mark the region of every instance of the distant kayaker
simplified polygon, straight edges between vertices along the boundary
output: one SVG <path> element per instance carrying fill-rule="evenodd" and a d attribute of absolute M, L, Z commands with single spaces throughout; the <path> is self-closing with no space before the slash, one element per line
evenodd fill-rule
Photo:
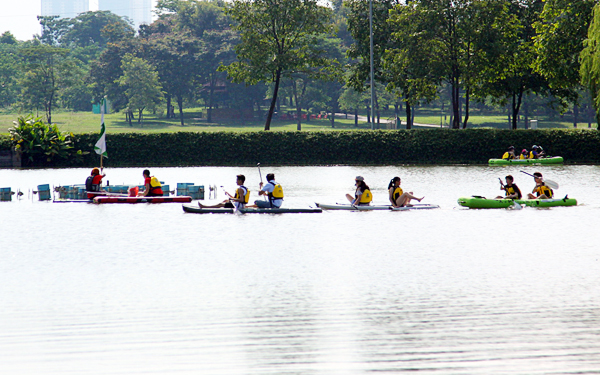
<path fill-rule="evenodd" d="M 533 144 L 532 149 L 529 155 L 529 159 L 538 159 L 541 155 L 539 151 L 539 147 L 536 145 L 534 145 Z"/>
<path fill-rule="evenodd" d="M 349 200 L 352 205 L 369 205 L 372 200 L 372 194 L 368 185 L 364 182 L 364 178 L 361 176 L 356 176 L 355 181 L 356 189 L 354 197 L 349 194 L 346 194 L 347 199 Z"/>
<path fill-rule="evenodd" d="M 390 182 L 388 186 L 389 195 L 389 199 L 393 207 L 399 207 L 410 206 L 410 200 L 416 200 L 420 202 L 424 197 L 420 198 L 415 197 L 412 192 L 403 192 L 403 189 L 399 186 L 401 185 L 401 181 L 400 177 L 394 177 Z"/>
<path fill-rule="evenodd" d="M 245 208 L 249 200 L 250 192 L 247 187 L 243 185 L 245 181 L 245 176 L 240 174 L 236 176 L 236 180 L 237 188 L 234 196 L 225 191 L 225 193 L 229 198 L 218 204 L 214 205 L 202 205 L 199 201 L 199 208 L 231 208 L 240 209 Z"/>
<path fill-rule="evenodd" d="M 553 190 L 549 187 L 545 185 L 542 174 L 540 172 L 536 172 L 533 174 L 536 185 L 532 192 L 528 194 L 528 199 L 551 199 L 553 196 Z"/>
<path fill-rule="evenodd" d="M 503 154 L 502 159 L 504 159 L 511 160 L 516 158 L 515 155 L 515 150 L 514 146 L 509 146 L 506 152 Z"/>
<path fill-rule="evenodd" d="M 523 160 L 524 159 L 528 159 L 529 155 L 529 153 L 527 149 L 523 149 L 520 155 L 519 159 Z"/>
<path fill-rule="evenodd" d="M 262 180 L 259 185 L 260 189 L 258 193 L 260 197 L 261 196 L 267 196 L 269 200 L 256 200 L 253 206 L 249 206 L 247 207 L 268 208 L 280 208 L 283 202 L 284 194 L 281 185 L 275 181 L 275 177 L 273 173 L 266 174 L 267 183 L 263 185 Z"/>
<path fill-rule="evenodd" d="M 505 191 L 505 197 L 499 196 L 495 198 L 497 199 L 507 198 L 512 199 L 520 199 L 522 198 L 522 194 L 519 188 L 515 183 L 514 185 L 514 179 L 512 175 L 508 175 L 505 177 L 506 183 L 507 184 L 502 184 L 502 181 L 500 180 L 501 185 L 500 189 Z"/>
<path fill-rule="evenodd" d="M 101 191 L 101 187 L 102 179 L 107 175 L 103 174 L 100 174 L 100 170 L 97 168 L 93 168 L 91 172 L 91 175 L 87 177 L 85 184 L 86 188 L 86 191 L 93 192 L 97 192 Z"/>
<path fill-rule="evenodd" d="M 144 191 L 139 192 L 138 196 L 150 197 L 155 196 L 162 196 L 164 195 L 160 181 L 155 177 L 150 175 L 150 171 L 147 169 L 143 171 L 144 181 Z"/>

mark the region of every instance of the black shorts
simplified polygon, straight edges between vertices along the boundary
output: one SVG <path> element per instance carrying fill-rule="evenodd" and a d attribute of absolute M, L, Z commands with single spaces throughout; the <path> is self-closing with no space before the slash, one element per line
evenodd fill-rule
<path fill-rule="evenodd" d="M 224 206 L 224 208 L 234 208 L 236 207 L 232 204 L 234 203 L 228 202 L 226 202 Z"/>

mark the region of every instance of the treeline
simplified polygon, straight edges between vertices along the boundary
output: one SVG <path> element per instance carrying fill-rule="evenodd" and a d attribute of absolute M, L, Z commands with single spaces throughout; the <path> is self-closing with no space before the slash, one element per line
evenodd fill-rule
<path fill-rule="evenodd" d="M 74 18 L 39 17 L 43 32 L 30 41 L 19 42 L 8 31 L 0 37 L 0 108 L 13 108 L 22 111 L 43 111 L 49 124 L 56 108 L 86 112 L 103 97 L 108 97 L 114 109 L 123 112 L 130 123 L 143 121 L 144 111 L 159 111 L 168 117 L 178 117 L 184 126 L 183 106 L 202 104 L 208 107 L 208 122 L 214 108 L 230 108 L 241 113 L 267 106 L 265 130 L 282 105 L 294 108 L 300 131 L 303 113 L 367 110 L 370 115 L 370 56 L 369 1 L 360 0 L 334 1 L 327 7 L 314 0 L 272 0 L 236 1 L 158 0 L 156 21 L 134 30 L 129 21 L 106 11 L 86 12 Z M 600 33 L 600 11 L 594 0 L 419 0 L 411 2 L 378 0 L 373 2 L 373 64 L 375 88 L 374 112 L 378 122 L 381 108 L 393 106 L 397 115 L 404 110 L 408 129 L 412 127 L 415 105 L 438 100 L 443 107 L 449 101 L 452 128 L 467 128 L 472 107 L 508 107 L 512 128 L 516 129 L 520 116 L 527 120 L 535 104 L 557 107 L 561 111 L 572 110 L 574 117 L 600 113 L 600 53 L 596 50 Z"/>

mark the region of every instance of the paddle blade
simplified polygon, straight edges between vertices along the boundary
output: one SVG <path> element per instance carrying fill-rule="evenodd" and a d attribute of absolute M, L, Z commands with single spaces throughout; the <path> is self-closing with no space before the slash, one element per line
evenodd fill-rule
<path fill-rule="evenodd" d="M 544 183 L 549 187 L 554 190 L 559 189 L 559 184 L 557 182 L 550 180 L 548 180 L 544 179 Z"/>

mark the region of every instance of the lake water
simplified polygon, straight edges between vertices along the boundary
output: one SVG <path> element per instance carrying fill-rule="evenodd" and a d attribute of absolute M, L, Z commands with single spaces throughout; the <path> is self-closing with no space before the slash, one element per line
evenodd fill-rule
<path fill-rule="evenodd" d="M 319 203 L 345 202 L 344 195 L 353 191 L 354 176 L 362 175 L 373 190 L 375 202 L 385 203 L 387 182 L 398 174 L 404 189 L 426 197 L 423 203 L 439 204 L 441 209 L 406 212 L 325 212 L 321 214 L 255 215 L 186 215 L 179 204 L 102 205 L 41 202 L 28 191 L 40 184 L 65 185 L 84 183 L 89 169 L 0 171 L 0 186 L 25 191 L 22 201 L 0 202 L 0 374 L 345 374 L 418 372 L 428 374 L 599 374 L 600 368 L 600 233 L 597 226 L 600 213 L 600 166 L 496 167 L 470 166 L 302 167 L 262 167 L 262 173 L 274 172 L 286 193 L 285 207 L 305 207 Z M 498 178 L 512 173 L 523 192 L 532 190 L 534 183 L 518 170 L 538 171 L 562 185 L 556 195 L 578 198 L 579 207 L 511 210 L 470 210 L 457 207 L 457 197 L 473 195 L 495 196 L 500 193 Z M 257 168 L 150 168 L 152 174 L 174 187 L 179 181 L 235 188 L 235 174 L 244 173 L 254 201 L 259 180 Z M 110 184 L 142 184 L 142 168 L 105 170 Z"/>

